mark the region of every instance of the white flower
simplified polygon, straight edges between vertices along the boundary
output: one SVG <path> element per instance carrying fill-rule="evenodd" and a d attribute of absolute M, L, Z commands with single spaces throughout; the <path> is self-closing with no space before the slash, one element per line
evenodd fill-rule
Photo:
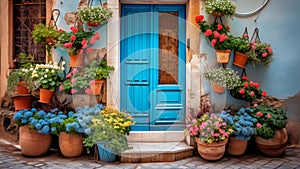
<path fill-rule="evenodd" d="M 62 61 L 62 65 L 64 66 L 66 62 L 64 61 Z"/>
<path fill-rule="evenodd" d="M 55 71 L 53 70 L 50 72 L 55 73 Z"/>
<path fill-rule="evenodd" d="M 49 72 L 49 69 L 47 69 L 44 71 Z"/>
<path fill-rule="evenodd" d="M 45 78 L 47 78 L 47 75 L 44 75 Z"/>
<path fill-rule="evenodd" d="M 61 67 L 61 70 L 64 71 L 66 69 L 63 67 Z"/>

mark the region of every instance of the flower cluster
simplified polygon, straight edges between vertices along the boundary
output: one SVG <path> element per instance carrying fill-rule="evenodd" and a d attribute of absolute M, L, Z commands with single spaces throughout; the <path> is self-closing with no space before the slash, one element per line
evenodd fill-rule
<path fill-rule="evenodd" d="M 78 15 L 82 20 L 93 23 L 104 23 L 108 21 L 112 16 L 113 12 L 108 8 L 102 7 L 96 6 L 98 7 L 83 7 L 79 9 L 78 14 Z"/>
<path fill-rule="evenodd" d="M 236 4 L 231 0 L 206 0 L 205 3 L 205 9 L 208 14 L 212 14 L 218 16 L 226 15 L 229 16 L 233 16 L 235 13 L 236 8 Z"/>
<path fill-rule="evenodd" d="M 253 113 L 253 109 L 249 108 L 241 108 L 235 115 L 231 115 L 230 112 L 231 111 L 222 111 L 220 116 L 221 116 L 224 121 L 229 125 L 232 125 L 234 129 L 234 131 L 232 135 L 232 137 L 237 138 L 241 140 L 249 140 L 251 137 L 252 134 L 253 136 L 255 132 L 254 129 L 255 125 L 257 122 L 256 118 L 251 117 L 249 114 Z"/>
<path fill-rule="evenodd" d="M 204 16 L 202 15 L 198 15 L 200 16 L 196 16 L 196 22 L 200 25 L 200 29 L 208 39 L 213 47 L 218 50 L 224 50 L 231 49 L 231 41 L 229 37 L 230 28 L 227 26 L 225 26 L 216 22 L 211 23 L 213 24 L 209 24 L 204 20 Z"/>
<path fill-rule="evenodd" d="M 51 126 L 50 121 L 51 113 L 47 113 L 43 110 L 39 110 L 39 112 L 36 108 L 32 108 L 31 110 L 24 109 L 17 112 L 16 113 L 13 118 L 17 125 L 22 126 L 28 125 L 28 128 L 37 130 L 38 133 L 43 134 L 50 134 L 50 128 Z"/>
<path fill-rule="evenodd" d="M 287 119 L 286 112 L 287 111 L 282 108 L 273 108 L 268 105 L 261 105 L 259 106 L 255 105 L 252 114 L 251 112 L 251 116 L 257 119 L 257 121 L 255 129 L 255 135 L 263 138 L 266 139 L 274 138 L 275 132 L 277 130 L 279 130 L 286 127 Z"/>
<path fill-rule="evenodd" d="M 263 64 L 267 66 L 273 61 L 272 57 L 273 53 L 273 51 L 270 44 L 266 43 L 258 42 L 251 42 L 251 49 L 247 54 L 249 58 L 249 62 L 254 66 L 258 64 Z"/>
<path fill-rule="evenodd" d="M 218 68 L 213 68 L 206 71 L 204 75 L 204 78 L 218 84 L 220 86 L 225 87 L 229 89 L 232 89 L 240 84 L 240 78 L 235 71 L 229 68 L 224 68 L 220 67 Z"/>
<path fill-rule="evenodd" d="M 260 85 L 259 83 L 256 83 L 252 81 L 250 81 L 248 77 L 244 76 L 242 76 L 242 80 L 239 85 L 232 90 L 230 92 L 233 97 L 237 99 L 246 100 L 244 101 L 250 102 L 254 101 L 254 100 L 259 98 L 264 97 L 267 95 L 266 91 L 259 89 Z"/>
<path fill-rule="evenodd" d="M 32 72 L 32 78 L 37 81 L 35 82 L 44 89 L 46 89 L 54 91 L 57 86 L 59 86 L 59 83 L 62 79 L 62 71 L 64 70 L 64 66 L 65 62 L 63 61 L 61 66 L 58 66 L 57 62 L 56 61 L 53 65 L 51 62 L 48 64 L 37 64 Z"/>
<path fill-rule="evenodd" d="M 193 119 L 191 124 L 188 124 L 187 127 L 188 134 L 193 137 L 199 138 L 200 140 L 201 141 L 210 144 L 214 142 L 220 142 L 228 138 L 233 131 L 233 129 L 224 122 L 222 118 L 215 114 L 207 115 L 209 114 L 204 114 L 198 119 Z"/>
<path fill-rule="evenodd" d="M 95 44 L 98 39 L 99 41 L 100 37 L 100 36 L 98 32 L 95 32 L 91 30 L 84 30 L 82 26 L 76 27 L 73 26 L 69 28 L 72 31 L 68 32 L 64 31 L 60 29 L 59 31 L 60 35 L 58 39 L 58 46 L 62 47 L 68 50 L 69 54 L 74 55 L 76 55 L 82 53 L 84 49 L 85 50 L 88 52 L 90 52 L 93 50 L 88 46 Z"/>

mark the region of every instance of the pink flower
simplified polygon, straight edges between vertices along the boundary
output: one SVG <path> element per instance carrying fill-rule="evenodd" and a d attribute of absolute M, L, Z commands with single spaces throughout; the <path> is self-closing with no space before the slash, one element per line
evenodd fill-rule
<path fill-rule="evenodd" d="M 76 40 L 76 36 L 74 35 L 72 35 L 71 38 L 72 41 L 75 41 Z"/>
<path fill-rule="evenodd" d="M 89 83 L 89 85 L 94 85 L 95 84 L 95 80 L 91 80 Z"/>
<path fill-rule="evenodd" d="M 262 55 L 263 57 L 267 57 L 268 55 L 267 51 L 266 53 L 265 51 Z"/>
<path fill-rule="evenodd" d="M 75 89 L 72 89 L 71 92 L 71 94 L 73 94 L 77 92 Z"/>
<path fill-rule="evenodd" d="M 256 115 L 260 117 L 263 116 L 263 113 L 262 113 L 258 111 L 256 114 Z"/>
<path fill-rule="evenodd" d="M 242 76 L 242 80 L 249 81 L 249 78 L 246 76 Z"/>
<path fill-rule="evenodd" d="M 212 32 L 214 33 L 214 37 L 217 38 L 221 37 L 220 36 L 219 32 L 217 31 Z"/>
<path fill-rule="evenodd" d="M 273 53 L 272 48 L 270 47 L 267 48 L 269 54 Z"/>
<path fill-rule="evenodd" d="M 217 41 L 218 40 L 214 39 L 211 41 L 211 45 L 214 46 L 216 45 Z"/>
<path fill-rule="evenodd" d="M 243 37 L 246 38 L 248 37 L 248 34 L 243 34 Z"/>
<path fill-rule="evenodd" d="M 73 43 L 72 42 L 68 42 L 64 44 L 64 47 L 67 48 L 72 48 Z"/>
<path fill-rule="evenodd" d="M 224 34 L 223 34 L 218 38 L 220 38 L 220 42 L 222 42 L 228 38 L 228 36 Z"/>
<path fill-rule="evenodd" d="M 256 107 L 259 105 L 255 103 L 253 106 Z"/>
<path fill-rule="evenodd" d="M 248 88 L 249 86 L 248 82 L 245 82 L 244 85 L 245 88 Z"/>
<path fill-rule="evenodd" d="M 199 15 L 195 17 L 195 21 L 198 22 L 203 22 L 204 18 L 204 16 L 203 15 Z"/>
<path fill-rule="evenodd" d="M 91 37 L 90 44 L 95 44 L 95 40 L 96 41 L 93 37 L 92 39 Z"/>
<path fill-rule="evenodd" d="M 68 79 L 72 77 L 72 73 L 68 73 L 66 77 Z"/>
<path fill-rule="evenodd" d="M 73 74 L 76 74 L 78 71 L 77 67 L 76 69 L 75 67 L 72 71 Z"/>
<path fill-rule="evenodd" d="M 222 30 L 223 26 L 220 24 L 217 25 L 217 30 Z"/>
<path fill-rule="evenodd" d="M 90 88 L 86 88 L 85 93 L 88 94 L 92 94 L 92 92 Z"/>
<path fill-rule="evenodd" d="M 254 86 L 258 89 L 260 85 L 259 83 L 255 83 Z"/>
<path fill-rule="evenodd" d="M 267 94 L 266 91 L 263 91 L 262 94 L 263 97 L 266 97 Z"/>
<path fill-rule="evenodd" d="M 252 81 L 250 81 L 250 86 L 254 86 L 254 82 Z"/>
<path fill-rule="evenodd" d="M 87 43 L 86 39 L 83 39 L 81 43 L 82 45 L 87 44 Z"/>
<path fill-rule="evenodd" d="M 87 52 L 89 53 L 92 52 L 92 48 L 87 48 Z"/>
<path fill-rule="evenodd" d="M 59 33 L 63 32 L 65 32 L 61 29 L 58 30 Z"/>
<path fill-rule="evenodd" d="M 59 88 L 60 91 L 64 90 L 64 89 L 63 85 L 60 85 Z"/>
<path fill-rule="evenodd" d="M 268 112 L 267 117 L 267 118 L 271 118 L 272 117 Z"/>
<path fill-rule="evenodd" d="M 100 40 L 100 36 L 98 32 L 95 32 L 94 38 L 97 40 Z"/>
<path fill-rule="evenodd" d="M 250 96 L 254 96 L 255 94 L 252 90 L 250 93 Z"/>
<path fill-rule="evenodd" d="M 71 81 L 73 83 L 77 82 L 76 81 L 76 78 L 72 78 Z"/>
<path fill-rule="evenodd" d="M 245 91 L 246 90 L 242 89 L 238 91 L 240 92 L 239 93 L 243 95 L 245 92 Z"/>
<path fill-rule="evenodd" d="M 203 34 L 206 36 L 208 36 L 212 35 L 212 31 L 213 30 L 210 29 L 206 30 L 207 31 Z"/>
<path fill-rule="evenodd" d="M 255 50 L 256 49 L 256 45 L 254 44 L 251 46 L 252 50 Z"/>
<path fill-rule="evenodd" d="M 261 128 L 263 126 L 259 123 L 258 123 L 255 125 L 259 128 Z"/>
<path fill-rule="evenodd" d="M 77 28 L 73 26 L 70 27 L 71 32 L 72 30 L 74 34 L 75 32 L 75 35 L 78 31 L 78 28 Z"/>

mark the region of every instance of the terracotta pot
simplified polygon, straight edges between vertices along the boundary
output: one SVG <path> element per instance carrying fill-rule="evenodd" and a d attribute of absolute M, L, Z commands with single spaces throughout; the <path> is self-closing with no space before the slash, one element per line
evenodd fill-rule
<path fill-rule="evenodd" d="M 221 17 L 225 15 L 224 13 L 213 12 L 212 15 L 216 17 Z"/>
<path fill-rule="evenodd" d="M 276 157 L 281 155 L 285 152 L 288 138 L 286 128 L 283 128 L 283 129 L 275 131 L 275 135 L 274 138 L 270 139 L 263 139 L 262 137 L 256 136 L 255 138 L 255 142 L 259 150 L 264 154 L 270 156 Z"/>
<path fill-rule="evenodd" d="M 45 37 L 45 40 L 47 44 L 52 46 L 55 45 L 55 40 L 53 36 L 49 36 Z"/>
<path fill-rule="evenodd" d="M 28 127 L 28 125 L 26 125 L 19 128 L 19 141 L 22 153 L 27 156 L 39 156 L 44 154 L 48 152 L 49 149 L 51 144 L 52 136 L 49 134 L 40 134 L 35 130 L 30 130 Z"/>
<path fill-rule="evenodd" d="M 65 132 L 61 132 L 59 136 L 59 147 L 63 156 L 68 157 L 76 157 L 81 155 L 83 151 L 84 147 L 83 146 L 82 138 L 82 134 L 68 134 Z"/>
<path fill-rule="evenodd" d="M 84 59 L 83 55 L 79 53 L 78 53 L 75 55 L 71 54 L 74 52 L 69 52 L 70 58 L 70 62 L 69 66 L 72 67 L 83 67 Z"/>
<path fill-rule="evenodd" d="M 248 60 L 248 56 L 245 54 L 239 52 L 235 52 L 235 55 L 233 63 L 235 65 L 242 68 L 245 68 L 245 66 Z"/>
<path fill-rule="evenodd" d="M 48 90 L 46 89 L 40 88 L 40 98 L 39 102 L 44 103 L 50 103 L 51 100 L 53 95 L 54 95 L 55 91 Z"/>
<path fill-rule="evenodd" d="M 26 86 L 26 83 L 24 81 L 20 81 L 19 83 L 18 81 L 17 87 L 17 91 L 18 95 L 23 94 L 29 94 L 29 92 Z"/>
<path fill-rule="evenodd" d="M 217 143 L 215 142 L 211 144 L 207 144 L 203 142 L 201 142 L 199 138 L 195 138 L 195 140 L 197 143 L 197 145 L 198 151 L 202 158 L 206 159 L 207 160 L 218 160 L 222 158 L 225 153 L 225 149 L 228 139 L 225 140 L 221 142 Z"/>
<path fill-rule="evenodd" d="M 245 153 L 247 147 L 248 141 L 249 140 L 242 140 L 232 137 L 230 137 L 228 142 L 227 149 L 226 149 L 228 154 L 233 155 L 241 155 Z"/>
<path fill-rule="evenodd" d="M 91 84 L 90 87 L 91 90 L 93 95 L 99 95 L 101 93 L 101 89 L 103 84 L 105 81 L 106 80 L 95 80 L 95 84 Z"/>
<path fill-rule="evenodd" d="M 102 23 L 100 22 L 89 22 L 88 20 L 87 24 L 88 26 L 93 27 L 97 27 Z"/>
<path fill-rule="evenodd" d="M 225 93 L 225 87 L 222 87 L 215 83 L 212 83 L 212 88 L 213 92 L 215 92 L 221 94 Z"/>
<path fill-rule="evenodd" d="M 216 50 L 217 62 L 219 63 L 226 64 L 228 63 L 231 51 L 232 50 Z"/>
<path fill-rule="evenodd" d="M 18 96 L 14 97 L 14 106 L 16 111 L 25 109 L 29 109 L 27 110 L 31 109 L 32 101 L 32 96 L 30 95 L 26 95 L 28 96 Z"/>

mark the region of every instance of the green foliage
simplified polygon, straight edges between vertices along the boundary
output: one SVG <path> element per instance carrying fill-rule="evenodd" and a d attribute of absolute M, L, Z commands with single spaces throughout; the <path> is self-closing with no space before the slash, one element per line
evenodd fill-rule
<path fill-rule="evenodd" d="M 273 57 L 273 51 L 270 44 L 261 42 L 251 42 L 251 50 L 247 52 L 249 59 L 248 61 L 254 66 L 255 66 L 258 64 L 262 64 L 266 66 L 268 66 L 273 60 L 272 55 Z"/>
<path fill-rule="evenodd" d="M 231 0 L 206 0 L 205 3 L 205 9 L 208 14 L 212 14 L 215 13 L 219 15 L 224 14 L 228 16 L 233 16 L 235 13 L 236 8 L 236 4 Z"/>
<path fill-rule="evenodd" d="M 103 58 L 101 58 L 99 59 L 93 60 L 89 65 L 89 66 L 84 69 L 84 74 L 85 74 L 91 79 L 98 80 L 105 79 L 110 75 L 108 74 L 114 70 L 114 67 L 107 64 L 107 60 Z"/>
<path fill-rule="evenodd" d="M 78 16 L 83 20 L 89 22 L 96 23 L 100 22 L 101 23 L 105 23 L 112 17 L 113 11 L 112 13 L 111 9 L 103 7 L 81 7 L 78 12 Z"/>
<path fill-rule="evenodd" d="M 250 48 L 250 43 L 248 42 L 247 37 L 236 37 L 231 35 L 230 39 L 231 41 L 232 50 L 242 53 L 244 53 L 244 54 L 250 51 L 251 47 Z"/>
<path fill-rule="evenodd" d="M 286 127 L 287 120 L 286 111 L 285 109 L 281 108 L 273 108 L 268 105 L 261 105 L 263 106 L 258 106 L 253 109 L 254 110 L 251 114 L 252 117 L 256 118 L 258 122 L 257 122 L 255 130 L 255 134 L 265 139 L 275 138 L 274 137 L 276 129 L 277 130 L 279 130 Z"/>
<path fill-rule="evenodd" d="M 28 69 L 34 66 L 34 58 L 33 56 L 29 56 L 28 54 L 28 57 L 25 53 L 21 53 L 19 54 L 20 62 L 20 68 L 24 68 Z"/>
<path fill-rule="evenodd" d="M 12 96 L 16 95 L 17 86 L 19 82 L 24 81 L 25 83 L 25 85 L 29 91 L 32 91 L 36 89 L 36 84 L 35 86 L 34 81 L 31 75 L 33 68 L 29 69 L 22 68 L 24 69 L 18 69 L 10 73 L 7 80 L 7 91 L 10 96 Z"/>
<path fill-rule="evenodd" d="M 220 86 L 225 87 L 229 89 L 232 89 L 240 84 L 240 78 L 237 73 L 233 70 L 229 68 L 224 68 L 221 67 L 217 68 L 212 68 L 206 71 L 204 75 L 204 78 L 218 84 Z"/>
<path fill-rule="evenodd" d="M 53 27 L 49 27 L 44 24 L 39 24 L 35 26 L 35 28 L 32 33 L 32 37 L 33 37 L 35 42 L 37 42 L 41 43 L 45 45 L 47 45 L 47 43 L 45 39 L 47 37 L 53 37 L 55 41 L 56 41 L 59 36 L 59 34 L 57 30 Z"/>

